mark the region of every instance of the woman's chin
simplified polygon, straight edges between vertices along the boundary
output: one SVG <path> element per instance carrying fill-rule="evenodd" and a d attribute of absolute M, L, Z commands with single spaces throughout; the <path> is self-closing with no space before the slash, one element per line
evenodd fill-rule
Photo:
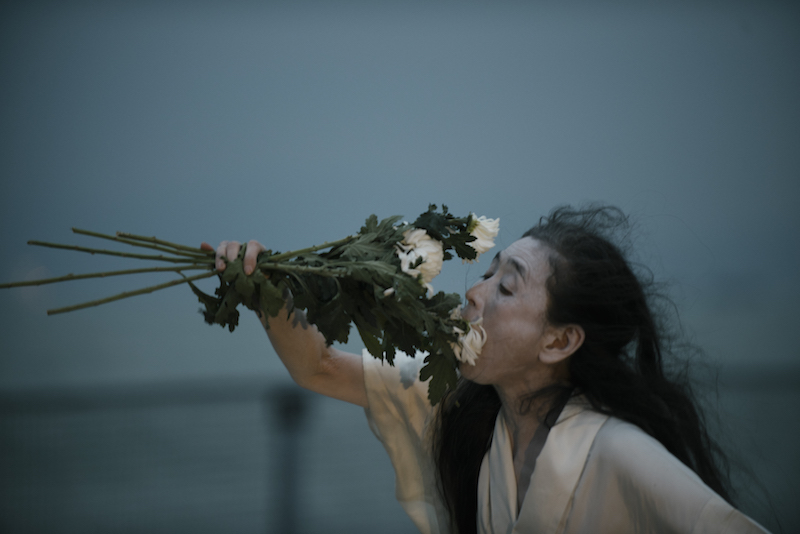
<path fill-rule="evenodd" d="M 479 373 L 478 367 L 479 366 L 464 362 L 459 362 L 458 368 L 461 376 L 467 380 L 475 382 L 477 377 L 478 379 Z"/>

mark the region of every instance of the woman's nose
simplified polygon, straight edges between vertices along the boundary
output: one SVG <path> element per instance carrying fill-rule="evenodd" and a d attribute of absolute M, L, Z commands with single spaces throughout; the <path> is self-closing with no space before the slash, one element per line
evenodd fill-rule
<path fill-rule="evenodd" d="M 462 314 L 466 319 L 468 313 L 473 312 L 476 316 L 480 316 L 480 306 L 482 302 L 479 289 L 480 282 L 472 286 L 465 294 L 466 301 L 466 305 Z"/>

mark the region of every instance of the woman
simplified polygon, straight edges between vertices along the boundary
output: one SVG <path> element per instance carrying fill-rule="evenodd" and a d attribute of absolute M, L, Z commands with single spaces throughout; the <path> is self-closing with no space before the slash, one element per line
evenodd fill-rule
<path fill-rule="evenodd" d="M 434 410 L 427 402 L 426 387 L 416 379 L 422 358 L 398 357 L 395 367 L 384 366 L 366 353 L 359 357 L 325 345 L 323 337 L 297 311 L 289 322 L 285 311 L 275 319 L 260 316 L 276 351 L 299 386 L 365 407 L 370 425 L 389 453 L 397 474 L 397 498 L 422 532 L 618 533 L 623 532 L 764 532 L 763 528 L 731 507 L 725 483 L 714 461 L 715 449 L 687 386 L 666 376 L 664 361 L 666 351 L 646 288 L 608 236 L 627 222 L 623 214 L 611 207 L 578 211 L 560 207 L 494 258 L 484 277 L 467 292 L 463 317 L 483 327 L 487 340 L 475 365 L 461 364 L 459 384 Z M 237 257 L 239 243 L 223 242 L 217 250 L 217 268 L 225 269 L 223 257 Z M 254 270 L 256 257 L 265 247 L 251 240 L 244 261 L 247 274 Z"/>

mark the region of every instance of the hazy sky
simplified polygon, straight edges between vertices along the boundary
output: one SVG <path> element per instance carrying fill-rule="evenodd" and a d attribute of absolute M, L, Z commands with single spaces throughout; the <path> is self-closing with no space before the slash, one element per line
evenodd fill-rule
<path fill-rule="evenodd" d="M 634 216 L 640 258 L 669 283 L 689 331 L 723 365 L 800 364 L 800 353 L 794 340 L 800 295 L 800 97 L 800 10 L 794 3 L 760 2 L 528 2 L 416 4 L 406 2 L 282 3 L 4 2 L 0 8 L 0 234 L 3 244 L 0 282 L 140 265 L 25 245 L 29 238 L 98 246 L 68 231 L 73 226 L 111 233 L 119 229 L 188 244 L 255 238 L 275 249 L 298 248 L 354 233 L 369 214 L 417 216 L 430 202 L 445 203 L 457 214 L 472 212 L 502 219 L 499 245 L 508 245 L 556 204 L 598 201 L 616 204 Z M 184 287 L 61 316 L 47 317 L 44 310 L 162 281 L 161 276 L 0 291 L 0 387 L 257 374 L 286 379 L 255 318 L 247 316 L 235 334 L 203 324 L 193 295 Z M 452 261 L 434 286 L 463 293 L 489 262 L 468 268 Z"/>

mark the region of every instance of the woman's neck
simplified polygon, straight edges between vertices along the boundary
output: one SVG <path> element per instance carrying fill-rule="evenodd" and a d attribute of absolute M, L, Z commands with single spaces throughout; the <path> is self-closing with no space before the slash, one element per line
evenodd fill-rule
<path fill-rule="evenodd" d="M 512 450 L 515 454 L 520 445 L 524 451 L 539 425 L 539 417 L 536 416 L 543 408 L 544 399 L 535 399 L 529 404 L 521 399 L 515 398 L 511 400 L 504 396 L 502 392 L 498 391 L 501 401 L 501 412 L 504 418 L 512 440 Z M 530 406 L 530 410 L 526 409 Z"/>
<path fill-rule="evenodd" d="M 552 406 L 554 399 L 550 394 L 536 395 L 536 392 L 542 391 L 546 388 L 562 384 L 568 383 L 568 372 L 565 373 L 566 369 L 556 368 L 551 368 L 545 376 L 541 374 L 534 378 L 507 386 L 494 386 L 501 401 L 501 412 L 504 418 L 512 439 L 512 450 L 515 456 L 526 449 L 540 423 Z"/>

